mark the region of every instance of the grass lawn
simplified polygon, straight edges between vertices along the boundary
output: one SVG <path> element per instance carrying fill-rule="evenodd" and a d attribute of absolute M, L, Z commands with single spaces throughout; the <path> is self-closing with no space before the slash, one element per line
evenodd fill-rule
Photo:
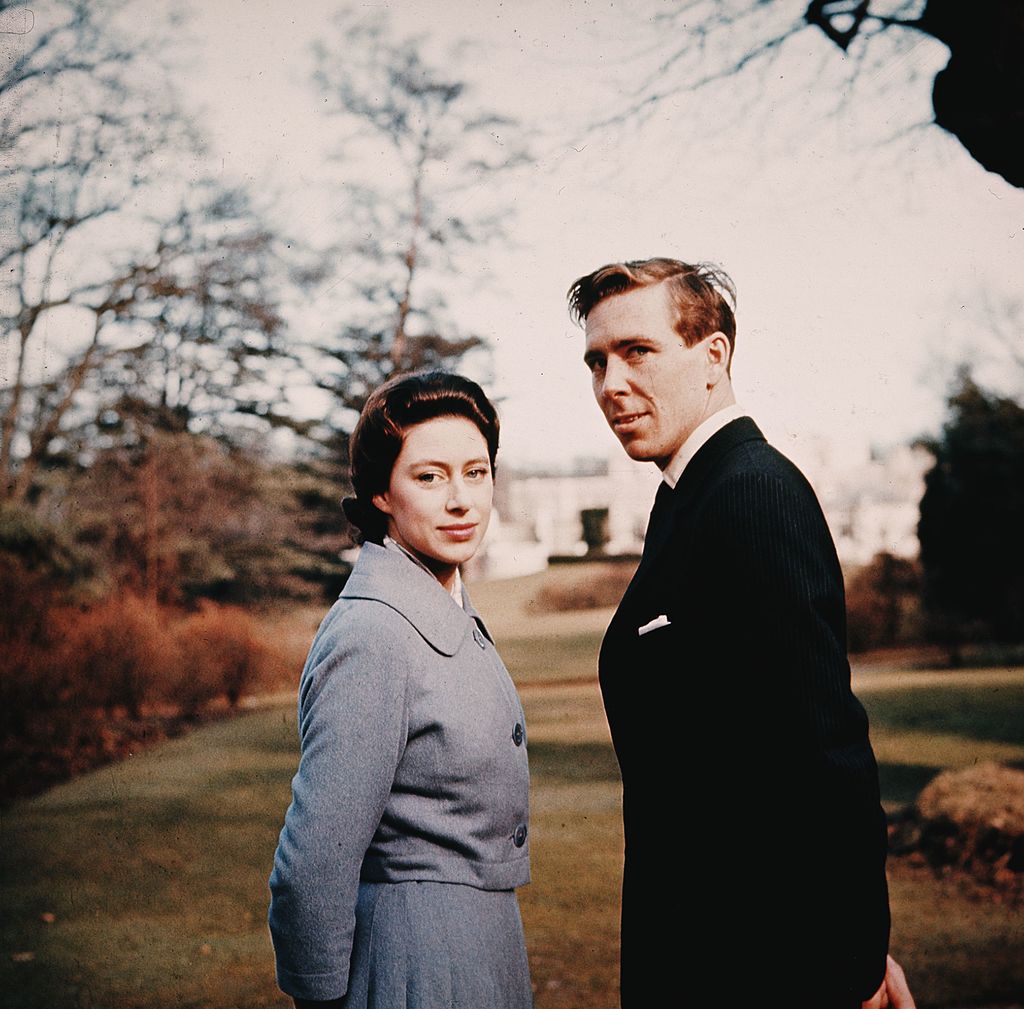
<path fill-rule="evenodd" d="M 266 880 L 296 761 L 295 717 L 291 700 L 218 723 L 16 805 L 4 814 L 2 830 L 3 905 L 0 1005 L 19 1009 L 189 1007 L 290 1006 L 275 988 L 266 922 Z M 489 620 L 511 668 L 519 674 L 531 732 L 533 883 L 520 894 L 539 1009 L 609 1009 L 616 1004 L 617 902 L 621 848 L 617 771 L 593 678 L 599 614 L 567 617 L 533 626 L 510 617 Z M 858 690 L 870 712 L 887 803 L 905 802 L 941 767 L 967 765 L 978 759 L 1024 759 L 1024 673 L 1024 669 L 950 674 L 890 674 L 860 678 Z M 1021 914 L 921 870 L 897 866 L 893 874 L 894 952 L 906 967 L 921 1007 L 1009 1005 L 1024 999 L 1024 940 Z"/>

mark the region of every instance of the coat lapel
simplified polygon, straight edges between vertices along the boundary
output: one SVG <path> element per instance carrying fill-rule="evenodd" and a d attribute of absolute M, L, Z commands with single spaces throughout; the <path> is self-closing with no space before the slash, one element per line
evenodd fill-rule
<path fill-rule="evenodd" d="M 663 482 L 658 491 L 648 525 L 641 562 L 623 598 L 623 604 L 634 594 L 655 565 L 659 556 L 682 520 L 687 508 L 728 453 L 747 441 L 764 440 L 764 436 L 751 418 L 745 416 L 736 419 L 717 432 L 706 442 L 689 462 L 674 489 Z"/>
<path fill-rule="evenodd" d="M 357 561 L 341 594 L 341 598 L 360 598 L 377 600 L 399 612 L 437 651 L 449 656 L 456 654 L 476 615 L 474 611 L 465 613 L 431 574 L 397 551 L 368 541 L 362 547 Z"/>

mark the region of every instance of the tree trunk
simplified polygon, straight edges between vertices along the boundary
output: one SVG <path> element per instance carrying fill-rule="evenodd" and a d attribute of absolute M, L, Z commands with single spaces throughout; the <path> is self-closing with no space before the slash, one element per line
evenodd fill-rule
<path fill-rule="evenodd" d="M 412 193 L 413 199 L 413 220 L 410 238 L 404 259 L 406 271 L 404 290 L 398 306 L 398 316 L 391 346 L 390 359 L 394 371 L 402 370 L 406 363 L 408 342 L 406 330 L 406 322 L 411 310 L 411 300 L 412 286 L 417 265 L 419 233 L 422 227 L 423 210 L 422 203 L 422 185 L 427 153 L 427 138 L 423 139 L 413 179 Z"/>
<path fill-rule="evenodd" d="M 99 345 L 100 319 L 97 315 L 92 341 L 79 362 L 69 370 L 65 391 L 46 419 L 41 420 L 37 428 L 30 436 L 29 453 L 21 463 L 8 496 L 11 501 L 20 502 L 27 497 L 36 473 L 45 456 L 49 444 L 59 431 L 61 421 L 72 404 L 74 397 L 81 388 L 95 360 L 95 355 Z"/>

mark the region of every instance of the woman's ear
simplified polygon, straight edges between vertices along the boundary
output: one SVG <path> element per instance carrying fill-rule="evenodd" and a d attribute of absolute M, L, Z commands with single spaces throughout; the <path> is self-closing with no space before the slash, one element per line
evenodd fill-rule
<path fill-rule="evenodd" d="M 372 504 L 380 511 L 389 516 L 392 514 L 388 498 L 388 494 L 386 493 L 374 495 L 372 499 Z"/>

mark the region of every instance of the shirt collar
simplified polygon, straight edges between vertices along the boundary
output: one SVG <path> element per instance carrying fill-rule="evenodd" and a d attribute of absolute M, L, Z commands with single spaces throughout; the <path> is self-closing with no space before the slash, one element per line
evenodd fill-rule
<path fill-rule="evenodd" d="M 747 415 L 746 411 L 736 403 L 721 409 L 702 422 L 689 436 L 664 469 L 662 474 L 663 480 L 674 489 L 687 465 L 710 438 L 728 424 L 735 420 Z"/>

